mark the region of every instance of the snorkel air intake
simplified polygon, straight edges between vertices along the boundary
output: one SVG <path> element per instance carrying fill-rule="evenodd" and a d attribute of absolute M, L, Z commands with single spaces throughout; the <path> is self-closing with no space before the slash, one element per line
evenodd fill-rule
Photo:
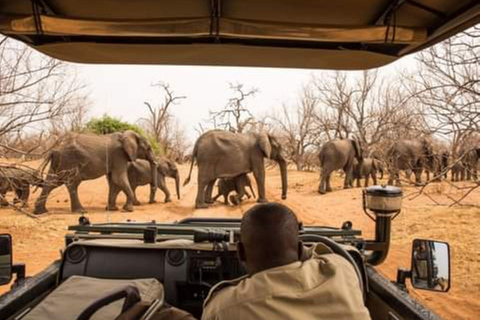
<path fill-rule="evenodd" d="M 375 241 L 367 240 L 365 246 L 365 250 L 370 252 L 365 255 L 365 261 L 374 266 L 380 264 L 386 259 L 389 250 L 391 227 L 391 222 L 401 211 L 401 205 L 403 193 L 400 188 L 392 186 L 387 186 L 372 186 L 363 190 L 363 209 L 366 215 L 375 222 Z"/>

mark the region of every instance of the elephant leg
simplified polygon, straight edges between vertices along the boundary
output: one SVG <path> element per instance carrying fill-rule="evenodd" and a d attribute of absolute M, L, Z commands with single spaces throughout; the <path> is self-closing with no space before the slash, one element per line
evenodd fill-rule
<path fill-rule="evenodd" d="M 265 188 L 265 171 L 263 166 L 260 168 L 254 168 L 253 172 L 255 180 L 256 180 L 258 192 L 259 196 L 257 202 L 259 203 L 263 203 L 267 202 L 267 200 L 265 194 L 266 193 Z"/>
<path fill-rule="evenodd" d="M 123 208 L 126 211 L 131 212 L 134 210 L 133 205 L 134 196 L 133 192 L 129 183 L 128 176 L 126 170 L 117 174 L 113 173 L 112 174 L 112 184 L 114 185 L 126 194 L 126 202 Z M 115 207 L 115 201 L 113 204 Z M 117 199 L 112 199 L 115 200 Z"/>
<path fill-rule="evenodd" d="M 349 161 L 343 169 L 345 173 L 344 184 L 344 189 L 349 189 L 350 187 L 350 186 L 349 182 L 353 175 L 351 174 L 353 173 L 352 170 L 353 169 L 352 167 L 353 161 Z"/>
<path fill-rule="evenodd" d="M 423 170 L 421 168 L 417 168 L 414 170 L 415 178 L 415 185 L 421 185 L 422 183 L 421 175 Z M 427 177 L 429 176 L 428 174 Z M 428 177 L 427 179 L 429 180 Z"/>
<path fill-rule="evenodd" d="M 328 192 L 332 192 L 333 190 L 331 186 L 331 173 L 327 175 L 326 180 L 326 191 Z"/>
<path fill-rule="evenodd" d="M 67 184 L 67 187 L 69 192 L 71 204 L 71 210 L 72 212 L 85 213 L 87 212 L 83 207 L 80 202 L 78 195 L 78 187 L 81 182 L 81 180 L 77 180 L 71 182 Z"/>
<path fill-rule="evenodd" d="M 320 194 L 324 194 L 327 192 L 331 192 L 332 190 L 330 184 L 330 180 L 331 170 L 330 172 L 325 169 L 322 169 L 321 173 L 320 180 L 319 190 L 318 190 Z"/>
<path fill-rule="evenodd" d="M 245 195 L 245 186 L 244 182 L 240 181 L 237 179 L 235 182 L 235 188 L 236 194 L 234 197 L 230 197 L 230 198 L 235 205 L 238 205 L 242 200 Z"/>
<path fill-rule="evenodd" d="M 361 187 L 360 178 L 361 177 L 357 177 L 356 180 L 356 187 L 359 188 Z"/>
<path fill-rule="evenodd" d="M 9 204 L 9 203 L 6 199 L 6 191 L 1 190 L 3 191 L 1 192 L 0 193 L 0 206 L 8 206 Z"/>
<path fill-rule="evenodd" d="M 365 176 L 365 180 L 364 187 L 368 187 L 369 183 L 370 174 L 368 174 Z"/>
<path fill-rule="evenodd" d="M 376 172 L 372 172 L 371 175 L 373 183 L 373 185 L 377 185 L 377 177 Z"/>
<path fill-rule="evenodd" d="M 387 185 L 393 185 L 393 183 L 396 178 L 396 170 L 390 169 L 389 168 L 388 175 Z"/>
<path fill-rule="evenodd" d="M 20 198 L 22 207 L 27 207 L 28 205 L 28 201 L 30 193 L 30 187 L 27 183 L 25 186 L 20 189 L 21 190 L 21 194 L 19 198 Z"/>
<path fill-rule="evenodd" d="M 133 194 L 133 204 L 134 206 L 138 206 L 142 204 L 141 203 L 138 199 L 136 195 L 136 190 L 138 186 L 134 184 L 132 185 L 131 186 Z M 115 194 L 115 199 L 117 194 L 118 195 L 119 192 L 120 191 L 115 189 L 116 195 Z"/>
<path fill-rule="evenodd" d="M 227 192 L 223 194 L 224 199 L 224 203 L 225 205 L 229 205 L 229 200 L 228 198 L 229 192 Z"/>
<path fill-rule="evenodd" d="M 109 190 L 107 205 L 106 210 L 109 211 L 117 211 L 119 210 L 117 206 L 116 205 L 116 200 L 118 195 L 120 191 L 120 189 L 118 188 L 113 184 L 111 174 L 108 174 L 107 177 L 108 186 Z"/>
<path fill-rule="evenodd" d="M 113 184 L 110 188 L 109 194 L 110 193 L 112 194 L 107 198 L 109 198 L 108 203 L 109 203 L 105 209 L 108 211 L 118 211 L 118 208 L 116 204 L 117 202 L 118 194 L 119 194 L 121 190 L 114 185 Z"/>
<path fill-rule="evenodd" d="M 216 179 L 214 180 L 209 182 L 206 188 L 205 195 L 205 202 L 209 204 L 214 203 L 214 201 L 212 198 L 213 189 L 216 181 Z"/>
<path fill-rule="evenodd" d="M 207 186 L 211 181 L 199 170 L 197 180 L 197 194 L 195 204 L 195 208 L 199 209 L 204 208 L 208 208 L 208 206 L 205 202 L 205 190 Z"/>
<path fill-rule="evenodd" d="M 14 204 L 20 203 L 22 202 L 23 194 L 23 186 L 19 186 L 15 188 L 14 187 L 14 191 L 15 197 L 13 201 Z"/>
<path fill-rule="evenodd" d="M 167 203 L 172 201 L 171 198 L 170 193 L 166 185 L 165 177 L 163 175 L 158 177 L 158 186 L 165 196 L 164 202 Z M 151 198 L 150 200 L 151 202 L 149 203 L 153 203 Z"/>
<path fill-rule="evenodd" d="M 58 179 L 51 174 L 49 174 L 42 188 L 41 194 L 37 199 L 35 203 L 35 207 L 33 213 L 36 214 L 42 214 L 48 212 L 46 208 L 46 202 L 48 197 L 52 190 L 56 189 L 58 187 L 64 183 Z"/>
<path fill-rule="evenodd" d="M 219 192 L 218 194 L 213 197 L 213 200 L 214 202 L 218 200 L 217 199 L 221 196 L 223 195 Z"/>

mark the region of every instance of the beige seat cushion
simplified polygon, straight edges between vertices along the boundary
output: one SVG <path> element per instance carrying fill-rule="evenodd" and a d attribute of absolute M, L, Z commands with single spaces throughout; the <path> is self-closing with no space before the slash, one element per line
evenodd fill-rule
<path fill-rule="evenodd" d="M 75 320 L 82 311 L 94 301 L 110 293 L 127 285 L 135 285 L 139 290 L 143 302 L 151 302 L 156 299 L 163 299 L 164 292 L 162 284 L 157 280 L 152 278 L 148 279 L 122 280 L 103 279 L 80 276 L 72 276 L 59 286 L 42 301 L 30 312 L 21 320 Z M 114 319 L 120 314 L 123 304 L 123 300 L 120 300 L 104 307 L 94 314 L 92 320 L 105 320 Z"/>

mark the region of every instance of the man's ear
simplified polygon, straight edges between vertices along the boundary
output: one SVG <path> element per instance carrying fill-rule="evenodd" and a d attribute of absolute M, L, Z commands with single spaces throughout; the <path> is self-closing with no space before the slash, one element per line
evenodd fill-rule
<path fill-rule="evenodd" d="M 244 246 L 242 242 L 240 241 L 238 242 L 237 243 L 237 250 L 238 256 L 241 262 L 246 263 L 246 258 Z"/>

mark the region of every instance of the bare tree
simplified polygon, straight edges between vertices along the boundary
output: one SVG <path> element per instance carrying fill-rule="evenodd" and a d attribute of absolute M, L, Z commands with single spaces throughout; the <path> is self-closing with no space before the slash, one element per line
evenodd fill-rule
<path fill-rule="evenodd" d="M 317 150 L 320 140 L 320 128 L 316 120 L 316 116 L 318 104 L 318 99 L 316 98 L 311 85 L 306 85 L 302 90 L 297 105 L 288 106 L 284 104 L 280 113 L 275 114 L 270 117 L 273 123 L 273 127 L 278 130 L 278 134 L 283 144 L 287 154 L 288 158 L 296 164 L 297 170 L 304 170 L 307 152 Z"/>
<path fill-rule="evenodd" d="M 157 87 L 163 92 L 163 102 L 157 106 L 152 106 L 152 104 L 148 102 L 144 102 L 148 111 L 148 116 L 139 120 L 146 129 L 147 133 L 154 138 L 154 140 L 164 148 L 167 155 L 175 160 L 181 159 L 188 146 L 184 132 L 180 125 L 171 112 L 172 106 L 177 105 L 181 100 L 186 99 L 186 96 L 177 96 L 167 83 L 160 82 L 152 85 L 153 87 Z"/>
<path fill-rule="evenodd" d="M 256 88 L 245 89 L 243 84 L 234 84 L 230 83 L 229 86 L 232 91 L 234 96 L 230 98 L 225 107 L 219 111 L 210 111 L 210 117 L 208 121 L 213 125 L 213 127 L 240 133 L 247 131 L 253 126 L 255 125 L 255 119 L 253 115 L 246 104 L 247 100 L 254 97 L 258 93 L 258 89 Z"/>
<path fill-rule="evenodd" d="M 476 26 L 468 30 L 422 52 L 417 56 L 419 72 L 408 75 L 409 81 L 405 82 L 411 94 L 411 99 L 418 103 L 427 121 L 428 128 L 432 134 L 451 142 L 451 148 L 453 159 L 448 166 L 436 174 L 421 188 L 415 192 L 413 196 L 424 194 L 425 188 L 432 182 L 443 178 L 446 172 L 459 162 L 474 148 L 480 148 L 479 134 L 480 130 L 480 62 L 480 26 Z M 453 188 L 460 189 L 461 193 L 460 197 L 447 195 L 451 201 L 450 205 L 458 205 L 470 194 L 476 189 L 480 187 L 480 181 L 473 181 L 469 185 L 459 186 L 449 182 Z"/>
<path fill-rule="evenodd" d="M 388 143 L 397 139 L 424 134 L 424 117 L 415 104 L 408 99 L 408 94 L 397 81 L 391 79 L 387 82 L 384 78 L 380 77 L 377 71 L 365 71 L 359 75 L 336 72 L 329 77 L 325 76 L 315 79 L 316 85 L 321 106 L 320 110 L 317 114 L 317 121 L 328 140 L 336 138 L 344 139 L 354 135 L 359 139 L 363 147 L 371 151 L 378 149 L 385 150 Z"/>
<path fill-rule="evenodd" d="M 74 75 L 73 69 L 64 62 L 40 55 L 26 46 L 7 38 L 0 38 L 0 147 L 11 150 L 15 148 L 7 143 L 18 140 L 17 138 L 37 132 L 37 137 L 45 137 L 42 132 L 48 130 L 51 123 L 66 116 L 74 111 L 75 101 L 82 93 L 84 87 Z"/>
<path fill-rule="evenodd" d="M 460 147 L 473 133 L 480 132 L 480 67 L 480 26 L 476 26 L 466 32 L 446 40 L 439 44 L 421 52 L 417 57 L 419 71 L 410 76 L 411 80 L 407 82 L 412 95 L 416 102 L 421 105 L 424 113 L 428 120 L 428 124 L 431 132 L 452 141 L 452 153 L 458 153 Z"/>

